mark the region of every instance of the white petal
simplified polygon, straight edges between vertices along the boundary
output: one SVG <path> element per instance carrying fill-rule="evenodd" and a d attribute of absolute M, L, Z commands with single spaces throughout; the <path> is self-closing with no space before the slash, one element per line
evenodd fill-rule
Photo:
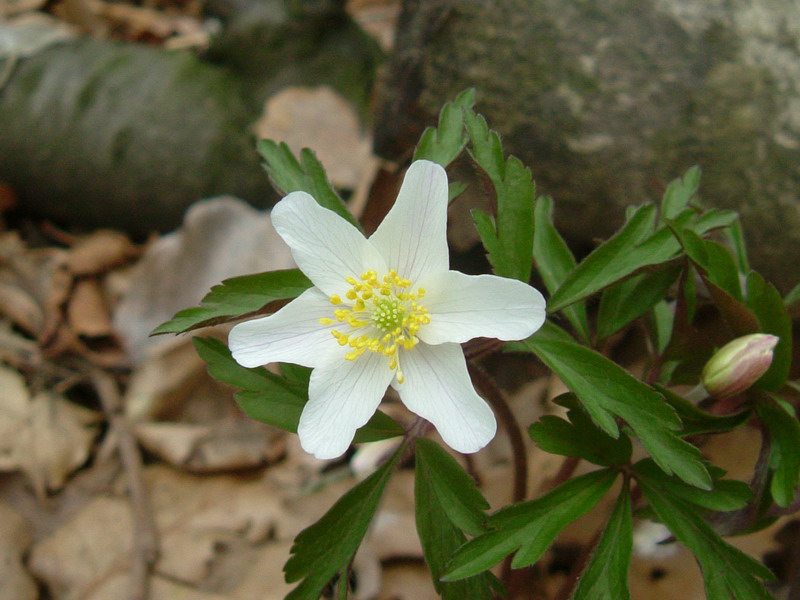
<path fill-rule="evenodd" d="M 504 340 L 515 340 L 527 338 L 541 327 L 545 319 L 545 301 L 541 293 L 534 288 L 520 281 L 489 275 L 470 276 L 456 271 L 448 271 L 441 273 L 431 274 L 418 281 L 418 285 L 427 291 L 421 302 L 430 312 L 431 322 L 420 329 L 417 335 L 423 341 L 429 344 L 440 344 L 446 342 L 462 343 L 475 337 L 489 337 Z"/>
<path fill-rule="evenodd" d="M 240 323 L 233 327 L 229 335 L 229 346 L 235 361 L 246 367 L 254 367 L 277 361 L 288 362 L 310 367 L 319 366 L 334 356 L 342 354 L 336 339 L 331 334 L 331 330 L 335 326 L 324 326 L 319 323 L 320 317 L 332 317 L 333 307 L 326 296 L 319 289 L 311 288 L 272 315 Z"/>
<path fill-rule="evenodd" d="M 464 453 L 476 452 L 489 443 L 496 433 L 496 422 L 491 408 L 475 391 L 468 374 L 462 348 L 457 344 L 443 344 L 432 347 L 420 342 L 413 350 L 402 353 L 400 365 L 405 375 L 405 381 L 395 386 L 403 402 L 411 411 L 428 420 L 434 425 L 446 443 L 456 451 Z"/>
<path fill-rule="evenodd" d="M 370 239 L 386 260 L 389 268 L 396 269 L 400 276 L 415 282 L 425 273 L 443 271 L 449 269 L 449 256 L 446 237 L 446 226 L 448 199 L 448 186 L 447 175 L 442 167 L 430 161 L 416 161 L 408 169 L 394 205 Z"/>
<path fill-rule="evenodd" d="M 302 412 L 298 428 L 299 437 L 303 449 L 321 459 L 336 458 L 347 450 L 357 429 L 366 423 L 376 410 L 395 372 L 388 368 L 388 361 L 385 356 L 368 352 L 354 361 L 336 360 L 330 362 L 312 372 L 309 387 L 309 400 Z"/>
<path fill-rule="evenodd" d="M 350 287 L 344 280 L 350 276 L 358 279 L 361 274 L 371 269 L 379 273 L 386 271 L 386 265 L 376 248 L 352 225 L 332 211 L 322 207 L 306 192 L 292 192 L 275 206 L 271 214 L 273 226 L 288 245 L 299 268 L 320 289 L 329 296 L 335 294 L 343 295 Z"/>

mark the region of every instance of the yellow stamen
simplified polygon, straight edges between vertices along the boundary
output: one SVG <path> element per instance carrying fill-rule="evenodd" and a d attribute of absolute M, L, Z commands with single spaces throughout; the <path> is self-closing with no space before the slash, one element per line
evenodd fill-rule
<path fill-rule="evenodd" d="M 399 276 L 396 270 L 391 270 L 380 278 L 375 270 L 368 270 L 361 274 L 358 281 L 355 277 L 347 277 L 346 281 L 350 287 L 343 296 L 333 295 L 328 298 L 332 305 L 342 307 L 333 309 L 333 318 L 323 317 L 318 320 L 321 325 L 329 326 L 338 322 L 344 325 L 344 331 L 334 329 L 330 331 L 340 346 L 350 348 L 344 356 L 347 361 L 354 361 L 367 351 L 387 356 L 389 368 L 395 372 L 398 383 L 403 383 L 405 376 L 399 366 L 399 351 L 412 351 L 418 343 L 417 334 L 422 326 L 430 323 L 430 317 L 426 308 L 417 301 L 425 295 L 425 289 L 419 288 L 413 292 L 413 281 Z"/>

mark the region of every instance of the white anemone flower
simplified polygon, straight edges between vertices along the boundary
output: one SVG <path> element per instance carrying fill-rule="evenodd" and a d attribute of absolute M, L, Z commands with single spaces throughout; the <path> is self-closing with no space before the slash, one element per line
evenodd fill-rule
<path fill-rule="evenodd" d="M 237 324 L 230 333 L 229 344 L 235 361 L 248 368 L 278 361 L 312 367 L 307 401 L 297 430 L 303 449 L 319 458 L 334 458 L 347 451 L 355 432 L 372 417 L 390 384 L 407 408 L 434 425 L 445 442 L 456 451 L 470 453 L 480 450 L 496 435 L 496 423 L 492 410 L 473 388 L 460 344 L 478 336 L 518 341 L 539 330 L 545 319 L 545 302 L 539 291 L 520 281 L 489 275 L 472 276 L 450 270 L 446 231 L 448 181 L 443 167 L 423 159 L 410 165 L 395 204 L 374 234 L 367 239 L 357 228 L 304 192 L 289 193 L 272 210 L 273 226 L 289 246 L 296 263 L 314 285 L 273 315 Z"/>

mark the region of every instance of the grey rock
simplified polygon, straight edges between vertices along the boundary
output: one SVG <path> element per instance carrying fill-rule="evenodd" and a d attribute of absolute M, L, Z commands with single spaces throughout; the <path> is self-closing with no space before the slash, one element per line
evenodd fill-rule
<path fill-rule="evenodd" d="M 435 1 L 405 0 L 376 140 L 377 151 L 389 158 L 402 160 L 424 125 L 431 124 L 441 104 L 468 86 L 478 88 L 478 107 L 504 137 L 505 147 L 531 167 L 541 193 L 555 197 L 558 225 L 572 241 L 587 244 L 594 238 L 608 235 L 620 224 L 624 205 L 659 199 L 667 183 L 696 163 L 703 169 L 701 196 L 709 204 L 741 211 L 754 265 L 785 290 L 800 278 L 800 261 L 796 260 L 800 232 L 800 11 L 794 0 L 607 0 L 465 0 Z"/>

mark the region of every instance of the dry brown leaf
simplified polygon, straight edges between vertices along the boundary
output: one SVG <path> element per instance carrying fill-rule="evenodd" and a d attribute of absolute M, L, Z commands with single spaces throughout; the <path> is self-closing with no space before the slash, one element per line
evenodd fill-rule
<path fill-rule="evenodd" d="M 374 161 L 371 152 L 371 141 L 363 131 L 356 113 L 351 104 L 326 85 L 319 88 L 287 87 L 271 97 L 265 106 L 264 114 L 254 126 L 257 137 L 286 143 L 297 154 L 303 148 L 311 148 L 323 165 L 330 180 L 337 187 L 356 190 L 364 175 Z"/>
<path fill-rule="evenodd" d="M 265 544 L 245 568 L 241 579 L 232 591 L 230 595 L 238 600 L 282 600 L 297 584 L 287 584 L 284 579 L 283 566 L 290 555 L 291 541 Z"/>
<path fill-rule="evenodd" d="M 401 10 L 401 3 L 397 0 L 348 0 L 346 7 L 347 12 L 359 25 L 365 31 L 376 40 L 384 51 L 388 53 L 392 50 L 394 44 L 396 24 Z"/>
<path fill-rule="evenodd" d="M 242 416 L 219 423 L 204 425 L 171 422 L 141 423 L 136 426 L 135 433 L 143 447 L 172 464 L 193 472 L 215 472 L 258 467 L 275 461 L 283 452 L 283 445 L 277 441 L 280 434 L 274 429 Z"/>
<path fill-rule="evenodd" d="M 272 535 L 287 542 L 306 523 L 293 517 L 284 507 L 285 499 L 280 488 L 268 480 L 227 476 L 191 476 L 160 465 L 145 469 L 144 479 L 149 492 L 161 543 L 161 553 L 151 583 L 154 591 L 153 598 L 228 598 L 226 589 L 214 589 L 213 584 L 217 562 L 225 560 L 224 547 L 234 539 L 259 553 L 262 545 L 266 548 Z M 124 496 L 125 481 L 121 479 L 119 497 L 100 496 L 93 499 L 51 535 L 34 546 L 29 562 L 32 570 L 46 585 L 56 600 L 102 600 L 124 597 L 130 560 L 132 530 L 134 524 L 128 502 Z M 159 595 L 159 581 L 170 580 L 189 595 Z M 252 564 L 240 564 L 234 572 L 244 578 Z M 224 585 L 231 590 L 239 584 L 239 580 L 227 580 Z M 196 587 L 202 588 L 208 595 L 197 595 Z"/>
<path fill-rule="evenodd" d="M 0 311 L 13 323 L 23 330 L 33 335 L 42 330 L 44 323 L 44 314 L 40 305 L 26 292 L 19 287 L 15 281 L 4 281 L 0 278 Z"/>
<path fill-rule="evenodd" d="M 9 233 L 0 237 L 0 292 L 3 301 L 0 305 L 0 311 L 29 333 L 39 338 L 46 338 L 54 332 L 61 320 L 61 307 L 69 292 L 72 280 L 66 266 L 66 251 L 53 248 L 27 249 L 17 234 Z"/>
<path fill-rule="evenodd" d="M 105 272 L 136 257 L 140 254 L 139 248 L 134 245 L 126 235 L 120 232 L 109 230 L 99 230 L 87 236 L 77 240 L 68 251 L 67 263 L 70 270 L 75 276 L 97 275 Z"/>
<path fill-rule="evenodd" d="M 240 200 L 228 196 L 195 203 L 188 211 L 181 229 L 158 239 L 147 248 L 138 264 L 131 272 L 129 288 L 114 311 L 113 321 L 115 328 L 124 340 L 134 364 L 142 362 L 153 349 L 174 342 L 174 336 L 147 337 L 153 329 L 173 316 L 179 310 L 198 305 L 211 287 L 232 276 L 293 267 L 293 263 L 288 248 L 279 237 L 272 226 L 268 213 L 258 211 Z"/>
<path fill-rule="evenodd" d="M 127 416 L 133 421 L 144 421 L 160 417 L 166 414 L 175 413 L 191 395 L 196 380 L 203 375 L 205 363 L 197 354 L 192 344 L 184 338 L 172 340 L 171 347 L 162 350 L 143 363 L 133 373 L 125 393 L 124 403 Z"/>
<path fill-rule="evenodd" d="M 437 600 L 440 599 L 433 586 L 428 569 L 421 563 L 415 563 L 394 565 L 384 569 L 382 591 L 376 600 Z"/>
<path fill-rule="evenodd" d="M 37 585 L 22 563 L 22 556 L 26 551 L 32 540 L 31 526 L 21 515 L 4 503 L 0 503 L 0 565 L 2 565 L 2 583 L 0 583 L 0 600 L 36 600 L 39 596 Z"/>
<path fill-rule="evenodd" d="M 6 18 L 41 9 L 46 4 L 47 0 L 0 0 L 0 17 Z"/>
<path fill-rule="evenodd" d="M 0 322 L 0 362 L 15 366 L 35 363 L 39 350 L 38 344 L 12 329 L 9 323 Z"/>
<path fill-rule="evenodd" d="M 80 279 L 75 285 L 68 304 L 67 313 L 68 321 L 73 331 L 79 335 L 91 337 L 99 337 L 111 335 L 112 329 L 110 318 L 101 287 L 95 278 Z"/>
<path fill-rule="evenodd" d="M 156 576 L 151 578 L 148 600 L 232 600 L 230 596 L 200 591 L 191 587 L 170 580 L 166 578 Z M 106 580 L 101 582 L 98 588 L 93 590 L 86 596 L 79 600 L 118 600 L 130 597 L 129 579 L 126 574 L 117 574 Z"/>
<path fill-rule="evenodd" d="M 0 453 L 0 470 L 22 470 L 30 479 L 38 494 L 43 497 L 47 490 L 54 490 L 61 487 L 69 474 L 87 460 L 97 430 L 92 426 L 97 420 L 97 414 L 69 402 L 59 395 L 48 391 L 41 392 L 31 397 L 22 376 L 11 369 L 0 367 Z"/>

